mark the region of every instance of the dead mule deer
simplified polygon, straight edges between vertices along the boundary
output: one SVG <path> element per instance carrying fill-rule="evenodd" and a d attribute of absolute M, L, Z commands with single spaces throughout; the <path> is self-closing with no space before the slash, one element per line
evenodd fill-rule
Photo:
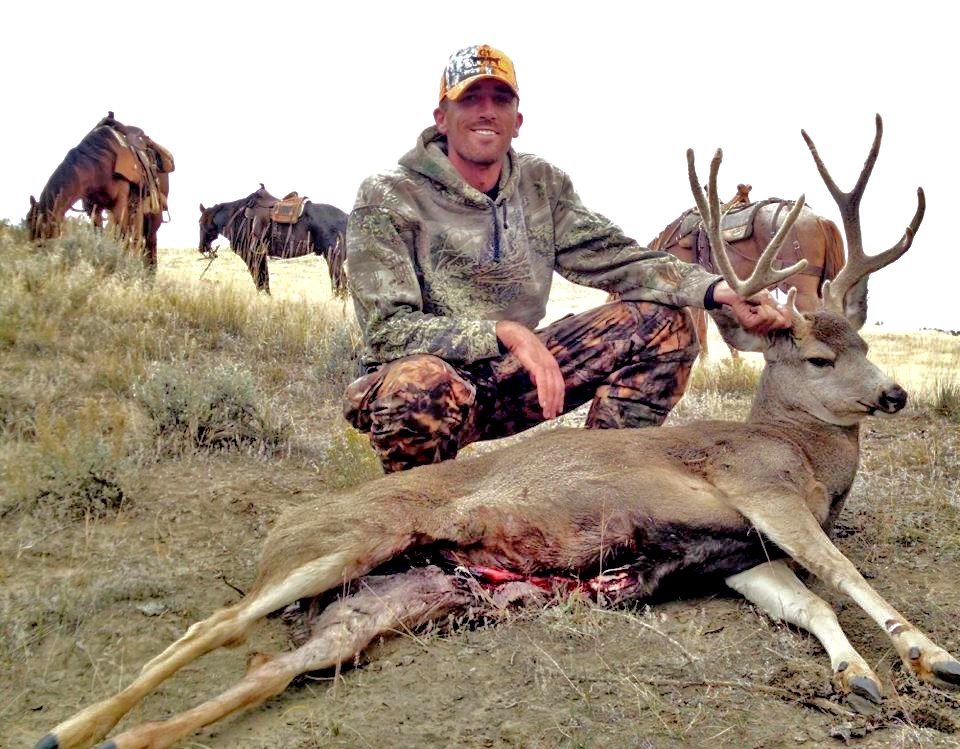
<path fill-rule="evenodd" d="M 509 598 L 552 584 L 603 592 L 608 601 L 640 600 L 661 588 L 707 577 L 723 580 L 773 617 L 810 630 L 828 652 L 838 690 L 860 708 L 881 699 L 880 681 L 846 638 L 830 606 L 807 589 L 784 561 L 788 556 L 853 599 L 885 631 L 908 671 L 938 687 L 960 687 L 960 665 L 877 594 L 826 535 L 847 497 L 857 471 L 860 421 L 875 412 L 894 414 L 905 405 L 907 394 L 866 359 L 867 346 L 856 332 L 865 320 L 867 278 L 908 250 L 925 210 L 922 190 L 915 215 L 898 244 L 876 256 L 863 254 L 858 206 L 879 149 L 882 125 L 878 116 L 876 139 L 853 191 L 840 192 L 804 133 L 820 172 L 841 209 L 849 250 L 849 261 L 825 293 L 821 309 L 801 315 L 790 298 L 793 329 L 764 336 L 735 335 L 739 346 L 765 351 L 766 365 L 750 416 L 745 423 L 710 421 L 687 426 L 637 430 L 553 430 L 471 460 L 456 460 L 389 475 L 353 489 L 319 498 L 281 517 L 266 542 L 256 582 L 242 601 L 196 624 L 148 664 L 126 688 L 68 718 L 37 744 L 40 749 L 86 746 L 105 736 L 145 695 L 194 659 L 220 646 L 238 643 L 258 619 L 301 599 L 323 595 L 328 606 L 313 622 L 305 645 L 284 655 L 257 659 L 239 683 L 214 698 L 168 720 L 131 727 L 102 746 L 117 749 L 164 748 L 206 724 L 280 693 L 298 674 L 348 663 L 374 639 L 398 628 L 411 629 L 474 605 L 477 586 L 486 585 Z M 779 231 L 748 280 L 738 279 L 724 261 L 723 276 L 746 297 L 799 270 L 797 265 L 777 272 L 770 268 L 786 230 Z M 720 151 L 712 161 L 707 198 L 702 192 L 688 151 L 690 181 L 716 250 L 721 250 L 716 183 Z"/>

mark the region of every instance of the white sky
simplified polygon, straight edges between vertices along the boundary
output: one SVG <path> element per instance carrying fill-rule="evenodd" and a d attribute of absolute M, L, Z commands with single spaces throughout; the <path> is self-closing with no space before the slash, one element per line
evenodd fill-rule
<path fill-rule="evenodd" d="M 593 2 L 438 3 L 430 2 L 301 3 L 222 2 L 126 4 L 122 13 L 53 0 L 6 5 L 0 74 L 7 107 L 0 128 L 0 217 L 18 222 L 62 158 L 110 108 L 121 122 L 135 124 L 174 153 L 177 169 L 171 176 L 170 222 L 159 230 L 160 247 L 196 247 L 198 206 L 240 198 L 263 182 L 276 195 L 293 190 L 349 210 L 362 178 L 393 165 L 431 121 L 442 69 L 451 51 L 486 42 L 509 53 L 517 67 L 524 124 L 515 148 L 542 155 L 569 173 L 583 200 L 644 244 L 693 202 L 686 179 L 685 149 L 694 147 L 703 176 L 715 147 L 725 149 L 720 176 L 722 197 L 731 197 L 738 181 L 753 184 L 753 198 L 807 196 L 808 205 L 840 222 L 799 133 L 806 128 L 841 188 L 852 187 L 873 137 L 874 113 L 884 116 L 884 143 L 861 209 L 866 247 L 871 254 L 895 244 L 914 211 L 916 186 L 926 188 L 928 212 L 910 253 L 871 281 L 869 321 L 896 328 L 960 328 L 960 253 L 956 233 L 960 169 L 955 111 L 958 87 L 955 24 L 946 16 L 949 4 L 929 2 L 681 2 L 656 4 Z"/>

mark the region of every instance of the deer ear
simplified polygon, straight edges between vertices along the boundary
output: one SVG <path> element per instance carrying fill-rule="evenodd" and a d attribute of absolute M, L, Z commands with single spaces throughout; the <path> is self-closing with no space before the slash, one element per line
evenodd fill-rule
<path fill-rule="evenodd" d="M 855 330 L 860 330 L 863 326 L 866 320 L 867 314 L 867 288 L 868 276 L 862 279 L 849 289 L 844 297 L 844 315 L 848 321 Z"/>

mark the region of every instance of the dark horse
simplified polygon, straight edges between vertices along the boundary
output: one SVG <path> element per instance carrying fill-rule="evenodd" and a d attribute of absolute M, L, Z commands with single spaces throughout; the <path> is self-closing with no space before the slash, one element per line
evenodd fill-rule
<path fill-rule="evenodd" d="M 269 194 L 262 183 L 258 190 L 242 199 L 218 204 L 208 208 L 201 204 L 199 250 L 202 254 L 215 256 L 212 244 L 220 234 L 229 240 L 231 248 L 244 260 L 258 289 L 269 293 L 269 276 L 267 257 L 288 258 L 317 254 L 327 261 L 332 290 L 339 298 L 346 294 L 346 278 L 344 266 L 347 214 L 334 206 L 306 201 L 303 206 L 303 213 L 295 223 L 277 223 L 270 219 L 270 207 L 281 201 Z"/>
<path fill-rule="evenodd" d="M 126 126 L 114 119 L 112 111 L 94 127 L 67 155 L 48 180 L 38 201 L 31 195 L 27 223 L 32 240 L 48 239 L 59 236 L 66 211 L 80 199 L 84 210 L 98 228 L 102 227 L 104 210 L 110 214 L 112 223 L 124 239 L 142 247 L 144 262 L 150 269 L 156 266 L 157 234 L 167 202 L 169 183 L 168 172 L 173 171 L 173 157 L 136 127 Z"/>
<path fill-rule="evenodd" d="M 789 266 L 804 258 L 808 262 L 804 270 L 785 279 L 777 288 L 785 292 L 791 287 L 797 288 L 796 305 L 801 312 L 813 312 L 817 307 L 824 281 L 834 279 L 844 264 L 844 246 L 839 230 L 833 222 L 804 207 L 789 234 L 776 263 L 777 268 Z M 741 277 L 749 276 L 762 252 L 785 219 L 794 202 L 772 197 L 752 204 L 749 199 L 750 186 L 741 184 L 735 197 L 723 206 L 722 232 L 733 269 Z M 720 273 L 713 261 L 708 242 L 695 209 L 690 209 L 665 227 L 649 245 L 650 249 L 666 251 L 685 261 L 702 265 L 713 272 Z M 692 313 L 700 341 L 702 355 L 707 357 L 706 316 L 702 311 L 693 309 Z"/>

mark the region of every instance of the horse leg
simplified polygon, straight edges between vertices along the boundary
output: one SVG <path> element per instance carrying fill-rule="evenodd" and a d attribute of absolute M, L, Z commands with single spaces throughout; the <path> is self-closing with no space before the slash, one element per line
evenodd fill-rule
<path fill-rule="evenodd" d="M 345 238 L 342 234 L 337 234 L 333 244 L 328 248 L 327 255 L 328 268 L 331 278 L 331 284 L 335 296 L 344 297 L 347 291 L 347 281 L 344 267 L 345 253 L 344 249 L 345 245 Z"/>
<path fill-rule="evenodd" d="M 155 275 L 157 264 L 157 235 L 159 227 L 161 223 L 161 214 L 145 214 L 143 221 L 144 249 L 144 263 L 148 271 L 151 275 Z"/>
<path fill-rule="evenodd" d="M 255 655 L 245 676 L 236 684 L 219 695 L 170 719 L 136 726 L 115 737 L 106 745 L 114 749 L 162 749 L 193 732 L 230 714 L 255 706 L 280 693 L 300 674 L 349 664 L 372 642 L 388 635 L 414 631 L 431 622 L 443 619 L 453 612 L 466 609 L 474 599 L 469 592 L 450 575 L 435 567 L 413 569 L 403 573 L 362 579 L 354 592 L 329 605 L 312 626 L 309 640 L 296 650 L 276 656 Z"/>
<path fill-rule="evenodd" d="M 102 208 L 91 200 L 83 199 L 83 210 L 91 221 L 93 226 L 98 230 L 102 230 L 103 226 L 103 221 Z"/>
<path fill-rule="evenodd" d="M 112 196 L 112 206 L 108 209 L 111 217 L 110 226 L 118 233 L 121 238 L 126 239 L 129 235 L 129 202 L 130 184 L 125 180 L 118 178 L 113 182 L 114 192 Z"/>
<path fill-rule="evenodd" d="M 254 277 L 256 285 L 258 290 L 270 294 L 268 262 L 267 263 L 268 252 L 266 246 L 261 246 L 254 253 L 255 257 L 256 271 Z"/>

